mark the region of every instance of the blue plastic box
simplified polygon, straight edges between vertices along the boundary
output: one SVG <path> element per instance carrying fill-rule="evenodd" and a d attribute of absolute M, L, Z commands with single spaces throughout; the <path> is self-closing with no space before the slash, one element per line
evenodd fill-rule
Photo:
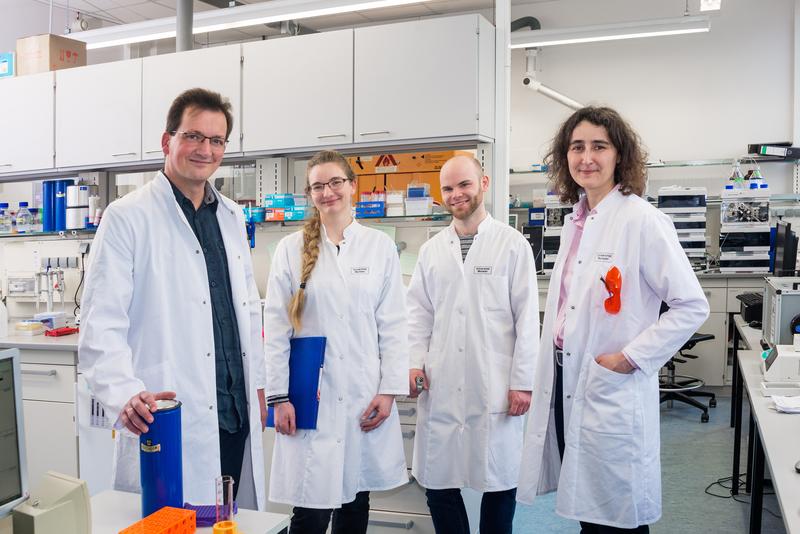
<path fill-rule="evenodd" d="M 385 216 L 385 202 L 380 201 L 378 202 L 356 202 L 356 218 L 377 218 Z"/>

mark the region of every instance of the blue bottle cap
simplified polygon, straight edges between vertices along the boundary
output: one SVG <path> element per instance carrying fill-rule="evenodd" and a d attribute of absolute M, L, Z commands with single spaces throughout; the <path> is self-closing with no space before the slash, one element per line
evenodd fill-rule
<path fill-rule="evenodd" d="M 725 189 L 728 190 L 733 190 L 733 185 L 728 184 L 730 185 L 725 185 Z"/>
<path fill-rule="evenodd" d="M 768 188 L 768 184 L 764 183 L 763 182 L 760 186 L 760 189 L 766 189 Z"/>
<path fill-rule="evenodd" d="M 28 202 L 19 202 L 19 207 L 22 208 L 27 208 L 28 204 Z"/>
<path fill-rule="evenodd" d="M 758 189 L 759 187 L 760 186 L 756 183 L 750 183 L 749 186 L 750 189 Z"/>

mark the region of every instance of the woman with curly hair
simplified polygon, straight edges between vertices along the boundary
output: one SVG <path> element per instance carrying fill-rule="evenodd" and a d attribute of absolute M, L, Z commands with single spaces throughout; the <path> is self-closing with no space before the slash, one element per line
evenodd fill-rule
<path fill-rule="evenodd" d="M 646 183 L 646 156 L 636 133 L 616 111 L 603 107 L 585 107 L 572 114 L 559 129 L 546 158 L 554 188 L 562 201 L 574 203 L 573 213 L 566 219 L 550 283 L 517 497 L 520 502 L 530 504 L 537 495 L 557 490 L 556 512 L 563 517 L 580 521 L 582 533 L 650 532 L 648 526 L 661 517 L 661 490 L 658 371 L 708 317 L 709 305 L 680 244 L 671 220 L 642 198 Z M 662 301 L 670 308 L 659 316 Z"/>

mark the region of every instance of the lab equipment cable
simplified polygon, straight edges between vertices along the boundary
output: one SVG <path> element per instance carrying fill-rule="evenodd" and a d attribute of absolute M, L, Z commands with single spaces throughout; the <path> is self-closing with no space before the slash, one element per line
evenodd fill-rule
<path fill-rule="evenodd" d="M 749 505 L 750 501 L 737 496 L 732 493 L 733 488 L 732 484 L 727 484 L 732 482 L 732 476 L 721 478 L 710 484 L 705 488 L 704 493 L 713 497 L 725 499 L 732 499 L 736 502 Z M 738 482 L 738 489 L 746 488 L 746 473 L 741 473 Z M 763 504 L 762 509 L 777 519 L 782 519 L 781 514 L 776 513 Z M 712 492 L 711 490 L 714 486 L 718 486 L 723 489 L 727 490 L 727 494 L 720 494 Z M 775 491 L 764 491 L 762 495 L 774 495 Z"/>
<path fill-rule="evenodd" d="M 79 283 L 76 288 L 74 298 L 75 306 L 73 310 L 73 316 L 76 316 L 80 308 L 80 304 L 78 294 L 82 286 L 85 276 L 85 262 L 84 260 L 86 253 L 82 251 L 81 256 L 81 268 L 80 270 L 81 274 L 80 278 Z"/>

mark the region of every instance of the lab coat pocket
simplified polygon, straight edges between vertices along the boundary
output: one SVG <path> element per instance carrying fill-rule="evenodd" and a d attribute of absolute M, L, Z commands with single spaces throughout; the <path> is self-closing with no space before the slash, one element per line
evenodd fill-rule
<path fill-rule="evenodd" d="M 479 278 L 481 306 L 486 312 L 497 312 L 510 311 L 509 285 L 507 277 L 502 275 L 494 275 L 483 274 L 479 275 L 474 275 Z"/>
<path fill-rule="evenodd" d="M 633 432 L 636 397 L 634 375 L 617 373 L 602 366 L 592 358 L 589 364 L 585 386 L 582 425 L 585 429 L 602 434 L 631 436 Z"/>
<path fill-rule="evenodd" d="M 489 352 L 488 381 L 489 397 L 488 402 L 489 413 L 494 414 L 504 414 L 508 412 L 509 406 L 508 396 L 509 390 L 512 358 L 504 354 L 493 352 Z"/>

